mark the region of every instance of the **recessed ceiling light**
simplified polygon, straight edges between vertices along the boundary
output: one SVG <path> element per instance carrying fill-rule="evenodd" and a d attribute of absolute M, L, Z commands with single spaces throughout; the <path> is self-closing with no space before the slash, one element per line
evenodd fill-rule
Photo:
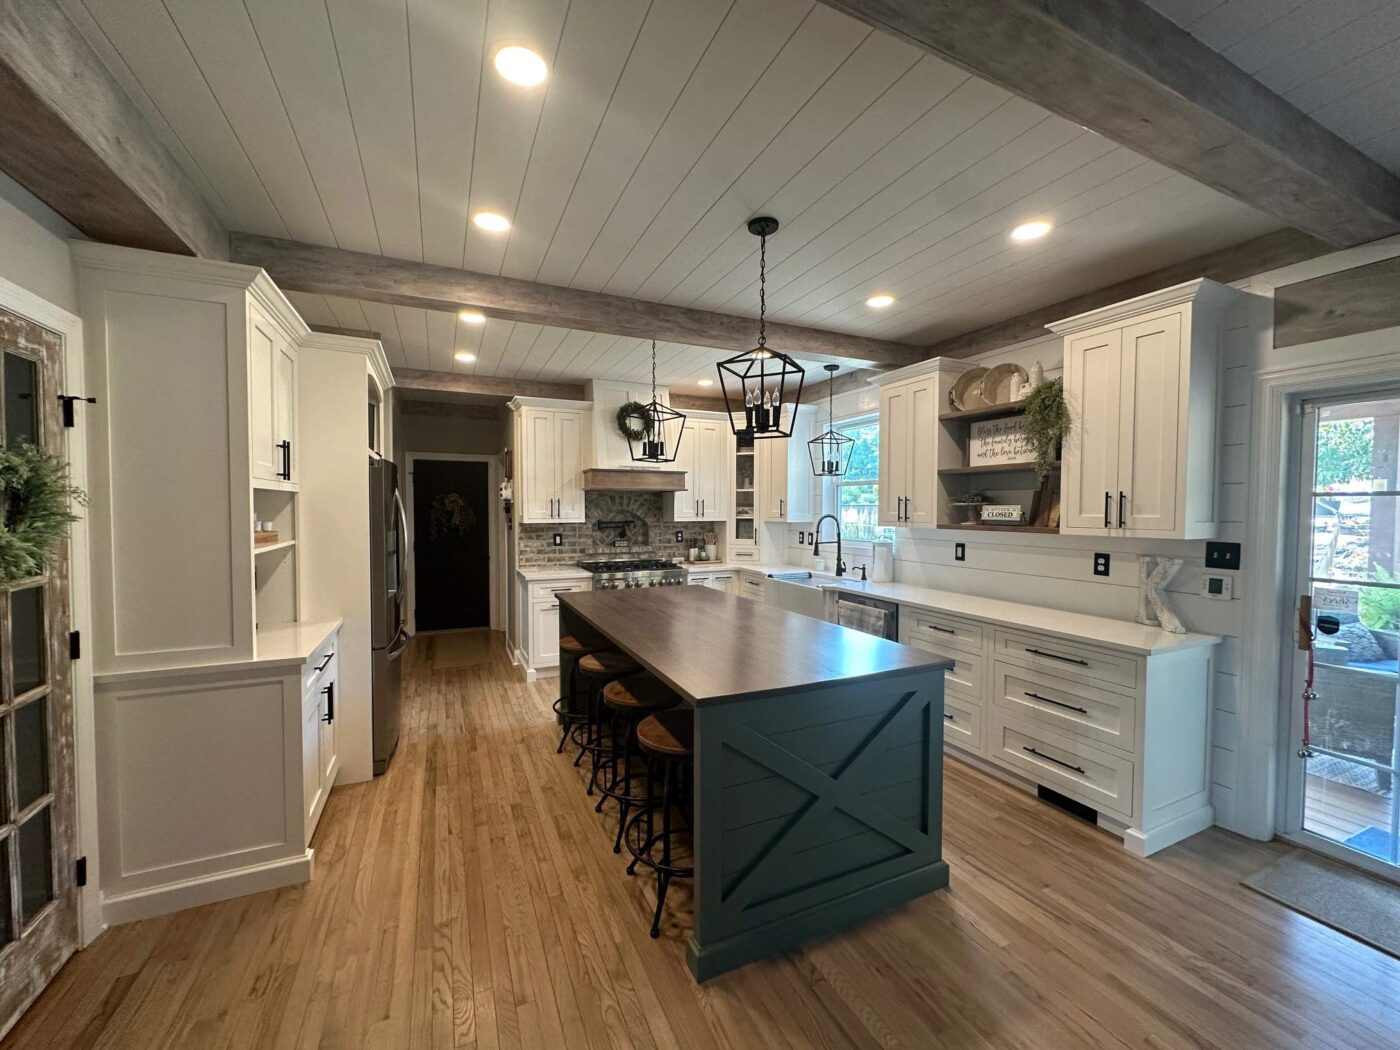
<path fill-rule="evenodd" d="M 698 379 L 698 385 L 704 387 L 708 387 L 714 385 L 714 379 Z"/>
<path fill-rule="evenodd" d="M 1043 237 L 1051 231 L 1052 225 L 1049 221 L 1037 220 L 1024 223 L 1014 228 L 1011 232 L 1012 239 L 1019 242 L 1031 241 Z"/>
<path fill-rule="evenodd" d="M 535 86 L 543 82 L 549 75 L 548 67 L 543 57 L 530 48 L 519 45 L 507 45 L 498 49 L 494 58 L 495 67 L 502 77 L 516 85 L 530 87 Z"/>
<path fill-rule="evenodd" d="M 469 324 L 478 325 L 484 324 L 486 319 L 483 313 L 476 311 L 463 311 L 459 313 L 459 319 L 464 322 Z"/>
<path fill-rule="evenodd" d="M 511 226 L 510 220 L 498 213 L 490 212 L 478 212 L 473 217 L 473 222 L 479 228 L 490 233 L 501 233 L 509 230 Z"/>
<path fill-rule="evenodd" d="M 895 297 L 887 293 L 881 293 L 870 296 L 866 301 L 866 305 L 871 308 L 877 309 L 881 309 L 891 306 L 895 301 Z"/>
<path fill-rule="evenodd" d="M 454 354 L 456 360 L 463 363 L 471 363 L 476 361 L 476 355 L 468 351 L 459 351 Z"/>

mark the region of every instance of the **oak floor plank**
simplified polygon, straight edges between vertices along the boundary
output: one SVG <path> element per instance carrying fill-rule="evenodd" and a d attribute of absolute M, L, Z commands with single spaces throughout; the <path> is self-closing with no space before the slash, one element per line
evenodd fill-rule
<path fill-rule="evenodd" d="M 558 680 L 522 683 L 493 634 L 488 664 L 436 667 L 437 639 L 418 639 L 405 664 L 401 747 L 385 777 L 333 791 L 318 829 L 313 881 L 109 930 L 70 961 L 5 1041 L 0 1050 L 176 1047 L 241 1050 L 533 1050 L 566 1046 L 600 1050 L 924 1050 L 1076 1050 L 1089 1047 L 1349 1050 L 1400 1045 L 1400 962 L 1246 890 L 1239 881 L 1292 849 L 1211 830 L 1143 861 L 1111 837 L 959 762 L 946 763 L 944 817 L 952 885 L 847 931 L 697 986 L 684 966 L 690 885 L 673 886 L 659 941 L 648 937 L 654 880 L 624 875 L 626 856 L 611 853 L 616 810 L 597 813 L 584 793 L 587 773 L 559 754 L 549 708 Z"/>

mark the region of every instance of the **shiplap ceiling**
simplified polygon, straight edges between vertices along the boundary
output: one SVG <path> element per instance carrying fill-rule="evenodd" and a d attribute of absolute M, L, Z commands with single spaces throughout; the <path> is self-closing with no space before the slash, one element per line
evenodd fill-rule
<path fill-rule="evenodd" d="M 766 211 L 784 223 L 769 245 L 769 311 L 774 319 L 924 344 L 1277 229 L 1278 222 L 811 0 L 62 0 L 86 36 L 233 229 L 659 301 L 751 315 L 757 313 L 756 244 L 743 222 Z M 450 315 L 297 295 L 311 321 L 382 331 L 393 360 L 415 367 L 545 379 L 640 376 L 647 370 L 647 342 L 496 321 L 469 331 Z M 527 42 L 547 57 L 552 76 L 539 88 L 521 89 L 496 76 L 489 57 L 505 41 Z M 669 345 L 662 349 L 666 382 L 705 374 L 721 352 Z M 1009 228 L 1029 218 L 1050 218 L 1057 230 L 1038 244 L 1011 244 Z M 486 235 L 467 222 L 477 210 L 498 210 L 514 219 L 509 235 Z M 863 301 L 877 290 L 897 295 L 895 307 L 872 312 Z M 458 347 L 479 353 L 474 366 L 451 359 Z"/>
<path fill-rule="evenodd" d="M 1155 8 L 1289 102 L 1391 170 L 1400 173 L 1400 4 L 1393 0 L 1147 0 Z"/>

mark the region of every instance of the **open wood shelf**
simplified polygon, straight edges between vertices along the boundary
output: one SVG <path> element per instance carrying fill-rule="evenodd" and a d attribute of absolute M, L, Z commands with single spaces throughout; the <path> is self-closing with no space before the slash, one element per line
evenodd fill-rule
<path fill-rule="evenodd" d="M 291 548 L 296 544 L 296 539 L 287 539 L 268 543 L 254 544 L 253 547 L 255 555 L 272 551 Z"/>
<path fill-rule="evenodd" d="M 973 523 L 939 523 L 935 527 L 939 529 L 1001 532 L 1027 534 L 1059 534 L 1060 530 L 1058 526 L 1004 525 Z"/>
<path fill-rule="evenodd" d="M 938 472 L 940 476 L 962 476 L 1034 472 L 1036 468 L 1033 462 L 1012 464 L 989 465 L 970 467 L 941 468 Z M 1052 466 L 1052 470 L 1059 470 L 1061 463 L 1057 459 Z"/>
<path fill-rule="evenodd" d="M 938 419 L 945 422 L 956 421 L 973 422 L 1002 416 L 1015 415 L 1024 412 L 1026 402 L 1023 400 L 1015 402 L 982 408 L 953 411 L 941 414 Z"/>

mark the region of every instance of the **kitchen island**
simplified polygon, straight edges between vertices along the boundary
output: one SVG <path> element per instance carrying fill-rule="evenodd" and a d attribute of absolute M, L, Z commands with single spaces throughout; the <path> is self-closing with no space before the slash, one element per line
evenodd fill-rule
<path fill-rule="evenodd" d="M 708 589 L 677 587 L 559 594 L 561 634 L 601 635 L 668 686 L 694 711 L 695 916 L 686 958 L 699 981 L 823 935 L 948 884 L 948 869 L 941 853 L 943 674 L 950 661 L 896 643 Z"/>

